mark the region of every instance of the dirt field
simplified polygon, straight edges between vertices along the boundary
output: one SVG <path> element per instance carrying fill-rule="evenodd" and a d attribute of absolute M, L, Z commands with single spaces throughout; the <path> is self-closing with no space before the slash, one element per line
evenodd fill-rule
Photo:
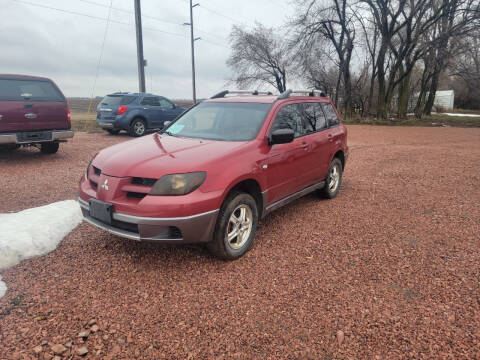
<path fill-rule="evenodd" d="M 64 354 L 64 359 L 77 358 L 76 348 L 87 346 L 89 359 L 410 359 L 480 359 L 480 353 L 480 157 L 480 129 L 349 126 L 350 157 L 339 197 L 328 201 L 310 195 L 268 216 L 261 224 L 252 251 L 236 262 L 224 262 L 211 257 L 202 247 L 190 246 L 177 247 L 132 242 L 101 232 L 84 223 L 65 238 L 57 250 L 43 257 L 27 260 L 1 274 L 8 287 L 7 293 L 0 301 L 0 359 L 49 359 L 51 345 L 59 343 L 71 346 Z M 74 197 L 78 181 L 94 153 L 107 145 L 129 139 L 125 136 L 79 133 L 54 156 L 46 156 L 33 149 L 0 154 L 1 192 L 0 212 L 16 211 Z M 83 345 L 76 334 L 95 325 L 87 325 L 93 318 L 98 324 Z"/>

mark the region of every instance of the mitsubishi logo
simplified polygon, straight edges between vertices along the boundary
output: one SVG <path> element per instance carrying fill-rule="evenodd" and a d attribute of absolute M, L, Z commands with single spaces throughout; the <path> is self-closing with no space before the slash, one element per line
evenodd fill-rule
<path fill-rule="evenodd" d="M 105 179 L 104 183 L 101 185 L 101 189 L 102 188 L 106 191 L 110 190 L 109 189 L 108 184 L 108 179 Z"/>

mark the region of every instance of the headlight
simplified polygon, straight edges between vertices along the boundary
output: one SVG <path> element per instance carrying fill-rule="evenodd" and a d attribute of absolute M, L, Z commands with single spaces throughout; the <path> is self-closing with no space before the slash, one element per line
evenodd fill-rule
<path fill-rule="evenodd" d="M 192 173 L 176 174 L 166 175 L 156 181 L 149 194 L 152 195 L 161 195 L 165 196 L 176 195 L 185 195 L 190 193 L 197 189 L 204 181 L 206 177 L 206 172 L 194 172 Z"/>
<path fill-rule="evenodd" d="M 89 163 L 86 170 L 85 177 L 88 181 L 88 178 L 90 171 L 93 160 L 93 157 L 92 159 Z"/>

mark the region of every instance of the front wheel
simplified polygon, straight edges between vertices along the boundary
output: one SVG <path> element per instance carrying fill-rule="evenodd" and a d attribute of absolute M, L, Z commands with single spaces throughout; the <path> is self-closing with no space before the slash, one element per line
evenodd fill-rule
<path fill-rule="evenodd" d="M 140 137 L 146 134 L 146 124 L 144 120 L 139 118 L 137 118 L 132 121 L 129 132 L 130 136 L 136 137 Z"/>
<path fill-rule="evenodd" d="M 59 148 L 59 143 L 57 142 L 54 142 L 50 143 L 41 143 L 40 146 L 40 151 L 45 154 L 53 154 L 57 152 Z"/>
<path fill-rule="evenodd" d="M 236 192 L 228 196 L 221 208 L 215 229 L 213 240 L 207 245 L 211 253 L 220 258 L 228 260 L 234 260 L 244 255 L 251 247 L 258 223 L 258 211 L 256 201 L 251 195 L 241 192 Z"/>
<path fill-rule="evenodd" d="M 331 199 L 337 196 L 341 185 L 342 179 L 342 174 L 343 170 L 342 163 L 339 158 L 334 158 L 331 163 L 328 171 L 326 179 L 324 188 L 321 189 L 321 195 L 326 198 Z"/>

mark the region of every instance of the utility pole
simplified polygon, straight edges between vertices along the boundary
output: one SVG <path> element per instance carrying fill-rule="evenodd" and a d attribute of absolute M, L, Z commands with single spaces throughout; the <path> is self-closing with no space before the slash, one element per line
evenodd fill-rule
<path fill-rule="evenodd" d="M 200 37 L 194 38 L 193 12 L 193 8 L 200 5 L 199 3 L 194 4 L 193 5 L 192 0 L 190 0 L 190 23 L 184 23 L 184 25 L 186 25 L 190 26 L 191 38 L 191 51 L 192 73 L 192 79 L 193 97 L 193 101 L 195 105 L 197 103 L 196 98 L 196 93 L 195 72 L 195 57 L 194 42 L 201 39 Z"/>
<path fill-rule="evenodd" d="M 136 32 L 137 50 L 138 73 L 139 79 L 139 93 L 146 93 L 145 80 L 145 71 L 144 67 L 146 66 L 146 62 L 144 58 L 143 49 L 143 37 L 142 32 L 141 11 L 140 0 L 134 0 Z"/>

